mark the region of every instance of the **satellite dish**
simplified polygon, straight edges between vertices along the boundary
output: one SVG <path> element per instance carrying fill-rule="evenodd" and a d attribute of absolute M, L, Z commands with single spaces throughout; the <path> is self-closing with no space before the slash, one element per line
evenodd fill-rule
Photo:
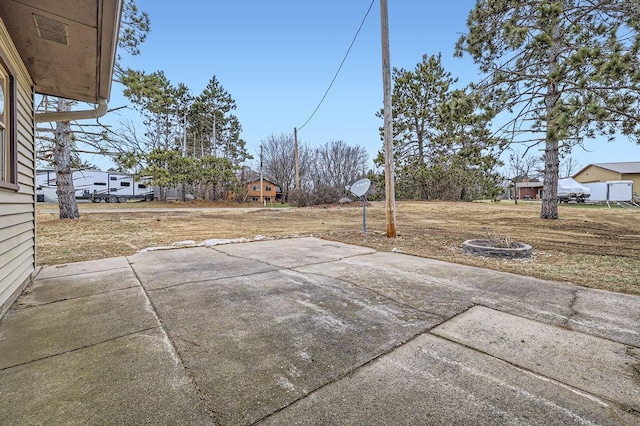
<path fill-rule="evenodd" d="M 352 193 L 358 197 L 361 197 L 365 195 L 369 189 L 371 184 L 371 182 L 368 178 L 364 178 L 359 180 L 352 184 L 349 190 Z"/>

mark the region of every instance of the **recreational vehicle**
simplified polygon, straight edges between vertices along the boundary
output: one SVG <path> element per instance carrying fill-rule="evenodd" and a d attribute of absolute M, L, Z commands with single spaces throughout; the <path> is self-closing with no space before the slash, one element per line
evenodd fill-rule
<path fill-rule="evenodd" d="M 143 178 L 136 181 L 132 175 L 124 173 L 93 170 L 75 170 L 72 175 L 76 198 L 98 202 L 103 201 L 113 203 L 122 203 L 130 199 L 153 200 L 154 194 L 153 187 L 148 179 Z M 37 170 L 37 187 L 38 201 L 57 202 L 58 198 L 56 192 L 56 174 L 54 170 Z"/>

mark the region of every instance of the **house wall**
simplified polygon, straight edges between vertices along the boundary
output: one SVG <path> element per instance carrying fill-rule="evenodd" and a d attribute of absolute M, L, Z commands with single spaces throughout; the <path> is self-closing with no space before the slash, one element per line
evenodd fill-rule
<path fill-rule="evenodd" d="M 8 34 L 2 21 L 0 19 L 0 53 L 15 74 L 17 90 L 16 110 L 17 114 L 17 129 L 18 191 L 10 189 L 0 188 L 0 317 L 7 311 L 11 304 L 29 282 L 35 270 L 35 171 L 33 83 Z"/>
<path fill-rule="evenodd" d="M 276 201 L 276 190 L 277 186 L 273 183 L 269 181 L 263 180 L 263 196 L 265 200 L 272 202 Z M 260 191 L 260 181 L 259 180 L 247 183 L 246 185 L 248 193 L 248 199 L 252 200 L 256 197 L 258 197 L 258 203 L 261 192 Z"/>
<path fill-rule="evenodd" d="M 527 196 L 529 196 L 529 199 L 534 200 L 539 199 L 538 193 L 541 188 L 537 187 L 532 188 L 528 187 L 522 187 L 520 188 L 519 189 L 519 194 L 518 199 L 527 199 Z"/>
<path fill-rule="evenodd" d="M 632 173 L 634 174 L 622 174 L 620 180 L 631 180 L 633 183 L 633 192 L 637 194 L 640 194 L 640 174 L 636 173 Z"/>
<path fill-rule="evenodd" d="M 613 180 L 621 180 L 621 174 L 592 165 L 573 177 L 577 182 L 581 183 L 602 182 Z"/>

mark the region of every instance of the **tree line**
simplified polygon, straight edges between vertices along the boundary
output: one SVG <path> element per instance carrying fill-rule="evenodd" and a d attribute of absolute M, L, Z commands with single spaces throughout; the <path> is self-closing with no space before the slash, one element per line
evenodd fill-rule
<path fill-rule="evenodd" d="M 295 150 L 294 136 L 290 134 L 270 135 L 262 142 L 263 156 L 263 174 L 281 188 L 283 200 L 301 206 L 313 204 L 335 203 L 342 197 L 346 195 L 345 187 L 366 175 L 369 156 L 366 150 L 358 145 L 349 145 L 343 141 L 331 141 L 315 148 L 308 144 L 300 144 L 298 151 L 299 162 L 298 166 L 300 185 L 296 187 L 295 174 L 295 159 L 293 154 Z"/>
<path fill-rule="evenodd" d="M 460 36 L 454 51 L 457 56 L 469 55 L 479 67 L 480 80 L 461 88 L 456 77 L 443 68 L 441 54 L 424 55 L 414 69 L 394 68 L 392 101 L 396 186 L 397 198 L 457 200 L 464 201 L 497 197 L 506 174 L 500 172 L 502 154 L 507 150 L 525 149 L 520 160 L 513 157 L 509 160 L 526 166 L 528 152 L 544 148 L 540 170 L 544 182 L 543 201 L 540 216 L 544 219 L 557 219 L 557 183 L 560 172 L 560 159 L 588 138 L 625 136 L 637 141 L 640 134 L 640 6 L 637 0 L 597 0 L 589 2 L 574 0 L 479 0 L 467 18 L 468 31 Z M 73 132 L 68 124 L 61 123 L 42 140 L 41 158 L 55 163 L 57 172 L 66 173 L 73 164 L 81 167 L 79 142 L 99 153 L 110 155 L 121 170 L 148 175 L 161 187 L 182 187 L 195 197 L 216 199 L 228 192 L 239 193 L 245 180 L 261 170 L 247 170 L 247 161 L 252 159 L 242 138 L 242 126 L 234 112 L 237 104 L 214 75 L 201 93 L 193 97 L 185 83 L 172 84 L 162 71 L 149 73 L 123 68 L 118 62 L 116 77 L 125 87 L 124 93 L 144 119 L 143 135 L 129 121 L 116 130 L 77 126 Z M 328 141 L 324 145 L 300 144 L 298 168 L 300 183 L 296 185 L 293 138 L 290 134 L 271 135 L 262 140 L 261 168 L 265 177 L 279 186 L 285 201 L 301 204 L 332 202 L 345 194 L 344 187 L 365 174 L 375 182 L 372 198 L 383 193 L 384 178 L 379 168 L 368 169 L 369 156 L 364 148 L 341 141 Z M 120 47 L 135 55 L 149 28 L 148 18 L 129 0 L 126 4 Z M 373 161 L 379 167 L 384 160 L 381 151 Z M 54 105 L 59 109 L 70 107 L 65 103 Z"/>

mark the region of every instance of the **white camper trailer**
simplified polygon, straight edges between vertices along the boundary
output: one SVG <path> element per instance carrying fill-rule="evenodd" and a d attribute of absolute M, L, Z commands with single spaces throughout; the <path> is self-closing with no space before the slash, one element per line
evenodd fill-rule
<path fill-rule="evenodd" d="M 94 202 L 104 201 L 114 203 L 122 203 L 130 199 L 153 200 L 153 187 L 148 179 L 137 180 L 131 175 L 124 173 L 93 170 L 78 170 L 73 172 L 72 176 L 76 198 L 90 200 Z M 38 201 L 57 202 L 58 198 L 56 192 L 56 173 L 52 170 L 37 170 Z"/>

